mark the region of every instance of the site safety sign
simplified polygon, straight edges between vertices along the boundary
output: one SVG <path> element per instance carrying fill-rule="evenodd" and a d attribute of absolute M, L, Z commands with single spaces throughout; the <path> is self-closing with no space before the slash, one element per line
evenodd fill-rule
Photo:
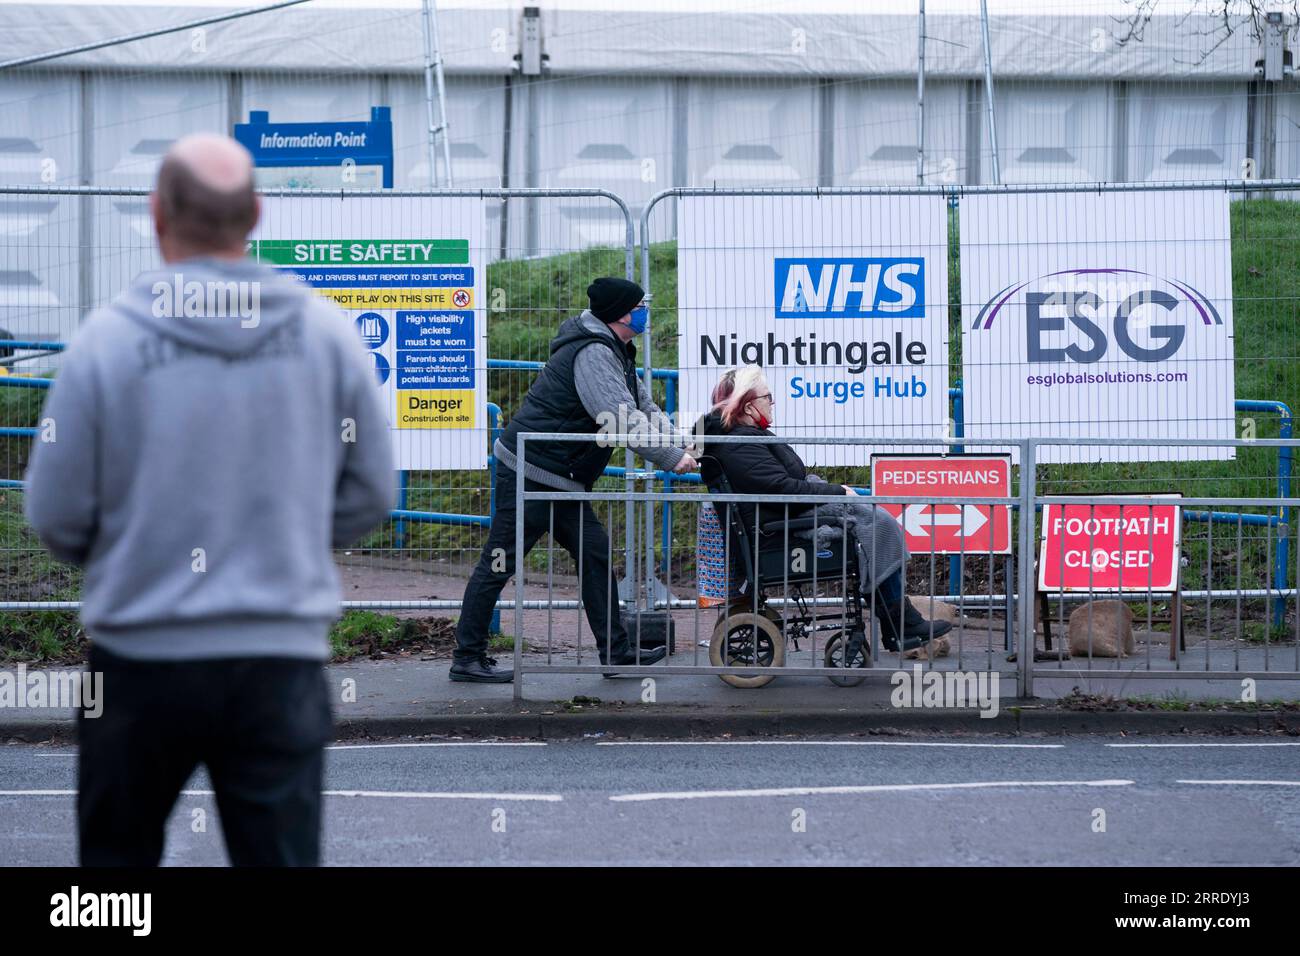
<path fill-rule="evenodd" d="M 1047 591 L 1097 591 L 1174 592 L 1178 588 L 1181 530 L 1181 507 L 1177 504 L 1106 504 L 1108 498 L 1133 496 L 1089 496 L 1076 504 L 1045 504 L 1043 511 L 1043 535 L 1039 565 L 1039 589 Z M 1140 496 L 1177 501 L 1179 494 Z"/>
<path fill-rule="evenodd" d="M 486 326 L 481 291 L 483 272 L 481 253 L 485 225 L 483 204 L 474 198 L 403 199 L 400 210 L 391 202 L 366 196 L 332 200 L 341 211 L 323 217 L 320 198 L 266 197 L 262 221 L 249 247 L 252 257 L 307 284 L 339 307 L 369 351 L 390 422 L 397 469 L 480 469 L 486 466 L 485 404 Z"/>
<path fill-rule="evenodd" d="M 1007 505 L 983 505 L 934 504 L 931 499 L 947 497 L 1011 497 L 1011 460 L 1009 455 L 874 455 L 872 459 L 872 493 L 884 497 L 914 497 L 920 499 L 914 504 L 881 504 L 882 508 L 902 524 L 908 551 L 943 554 L 1009 554 L 1011 546 L 1011 515 Z"/>

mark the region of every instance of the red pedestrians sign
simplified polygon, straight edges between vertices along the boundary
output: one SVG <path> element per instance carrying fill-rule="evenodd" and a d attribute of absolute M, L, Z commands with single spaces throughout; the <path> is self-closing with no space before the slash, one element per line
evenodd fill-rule
<path fill-rule="evenodd" d="M 916 504 L 881 504 L 903 527 L 909 551 L 942 554 L 1005 554 L 1010 552 L 1011 532 L 1010 510 L 1007 506 L 982 505 L 932 504 L 932 499 L 947 497 L 1011 497 L 1011 458 L 1006 455 L 873 455 L 872 460 L 872 494 L 884 497 L 916 497 Z"/>
<path fill-rule="evenodd" d="M 1177 591 L 1180 549 L 1181 510 L 1179 504 L 1107 504 L 1107 499 L 1120 496 L 1089 496 L 1078 504 L 1046 504 L 1043 509 L 1043 537 L 1039 566 L 1039 589 L 1047 591 L 1107 591 L 1170 592 Z M 1179 494 L 1164 494 L 1139 497 L 1177 501 Z"/>

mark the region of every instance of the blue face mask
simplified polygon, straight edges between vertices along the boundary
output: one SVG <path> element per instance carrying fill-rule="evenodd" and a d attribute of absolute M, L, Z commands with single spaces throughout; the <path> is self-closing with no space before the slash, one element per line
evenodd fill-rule
<path fill-rule="evenodd" d="M 648 307 L 642 306 L 631 311 L 630 316 L 629 328 L 637 335 L 644 333 L 648 323 Z"/>

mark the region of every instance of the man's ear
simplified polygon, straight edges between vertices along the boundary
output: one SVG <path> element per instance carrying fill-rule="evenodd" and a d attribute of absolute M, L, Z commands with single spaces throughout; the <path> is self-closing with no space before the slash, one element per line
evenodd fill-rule
<path fill-rule="evenodd" d="M 165 218 L 163 214 L 161 204 L 157 192 L 150 192 L 149 201 L 149 206 L 156 235 L 160 240 L 164 237 L 166 230 Z"/>

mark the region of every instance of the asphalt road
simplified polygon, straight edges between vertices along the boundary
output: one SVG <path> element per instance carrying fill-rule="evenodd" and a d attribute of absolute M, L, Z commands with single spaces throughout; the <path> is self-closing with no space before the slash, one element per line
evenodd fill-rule
<path fill-rule="evenodd" d="M 331 865 L 566 864 L 812 864 L 1295 865 L 1300 862 L 1300 742 L 1293 739 L 1158 738 L 920 739 L 787 740 L 668 743 L 584 741 L 340 745 L 329 750 L 324 857 Z M 13 744 L 0 749 L 0 865 L 75 864 L 74 822 L 75 749 Z M 202 771 L 191 780 L 170 822 L 166 864 L 225 864 L 214 801 Z M 207 831 L 193 832 L 194 808 L 207 810 Z"/>

